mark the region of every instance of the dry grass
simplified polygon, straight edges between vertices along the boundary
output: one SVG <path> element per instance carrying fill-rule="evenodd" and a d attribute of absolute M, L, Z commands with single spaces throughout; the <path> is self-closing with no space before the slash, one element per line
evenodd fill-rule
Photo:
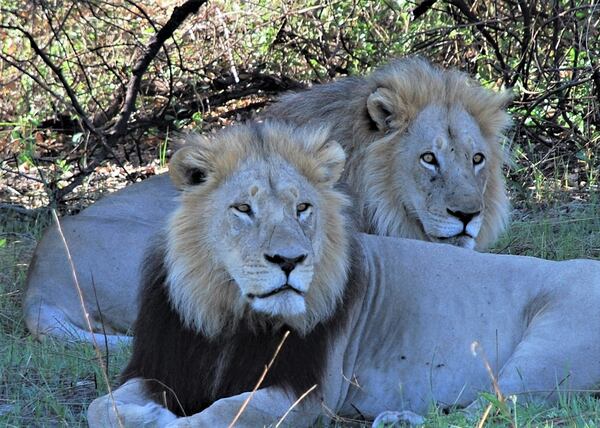
<path fill-rule="evenodd" d="M 22 318 L 21 303 L 27 267 L 36 242 L 50 218 L 48 212 L 40 211 L 26 216 L 4 208 L 0 213 L 1 217 L 0 226 L 0 426 L 74 426 L 85 425 L 85 412 L 92 399 L 106 390 L 93 349 L 85 345 L 68 345 L 50 340 L 40 343 L 32 339 L 27 332 Z M 127 359 L 127 349 L 109 356 L 109 372 L 113 381 Z"/>

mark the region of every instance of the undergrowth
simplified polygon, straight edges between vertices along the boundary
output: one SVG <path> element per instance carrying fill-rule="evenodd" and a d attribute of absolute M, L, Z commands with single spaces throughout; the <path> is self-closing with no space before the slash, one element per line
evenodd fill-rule
<path fill-rule="evenodd" d="M 21 310 L 27 267 L 37 240 L 41 237 L 43 229 L 49 224 L 50 216 L 46 210 L 32 211 L 27 214 L 1 209 L 0 226 L 0 426 L 15 427 L 60 426 L 85 426 L 85 412 L 92 399 L 106 391 L 94 350 L 88 345 L 67 344 L 49 339 L 42 343 L 33 339 L 26 330 Z M 111 353 L 108 357 L 110 378 L 115 381 L 128 356 L 127 349 Z"/>

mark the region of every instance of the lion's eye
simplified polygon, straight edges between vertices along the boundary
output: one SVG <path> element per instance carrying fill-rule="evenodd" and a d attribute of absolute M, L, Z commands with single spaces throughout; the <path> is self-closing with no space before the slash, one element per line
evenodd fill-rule
<path fill-rule="evenodd" d="M 435 155 L 431 152 L 426 152 L 422 154 L 420 158 L 424 162 L 431 165 L 438 165 L 437 159 L 436 159 Z"/>
<path fill-rule="evenodd" d="M 252 213 L 252 209 L 251 209 L 250 205 L 246 204 L 239 204 L 231 206 L 237 211 L 248 215 L 249 215 Z"/>
<path fill-rule="evenodd" d="M 475 165 L 479 165 L 483 163 L 485 159 L 485 156 L 481 153 L 476 153 L 473 157 L 473 164 Z"/>
<path fill-rule="evenodd" d="M 311 204 L 307 203 L 299 203 L 296 208 L 298 214 L 302 213 L 308 210 L 311 206 Z"/>

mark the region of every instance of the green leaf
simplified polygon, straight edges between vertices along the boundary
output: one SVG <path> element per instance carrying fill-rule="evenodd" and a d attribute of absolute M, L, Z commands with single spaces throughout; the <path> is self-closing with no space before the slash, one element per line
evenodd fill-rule
<path fill-rule="evenodd" d="M 72 138 L 72 142 L 74 145 L 78 144 L 82 141 L 83 137 L 83 133 L 82 132 L 78 132 L 78 133 L 73 134 Z"/>

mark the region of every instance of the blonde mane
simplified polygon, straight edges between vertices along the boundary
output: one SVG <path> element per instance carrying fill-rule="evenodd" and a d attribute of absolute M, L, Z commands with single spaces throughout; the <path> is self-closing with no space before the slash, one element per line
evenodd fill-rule
<path fill-rule="evenodd" d="M 491 154 L 488 158 L 490 173 L 484 194 L 484 203 L 485 209 L 482 229 L 477 239 L 479 248 L 484 248 L 493 243 L 505 228 L 508 222 L 510 207 L 505 191 L 502 167 L 506 159 L 506 154 L 500 142 L 504 139 L 504 132 L 511 124 L 511 119 L 504 108 L 513 98 L 512 91 L 493 92 L 485 88 L 466 74 L 457 70 L 438 68 L 419 58 L 412 58 L 393 62 L 377 71 L 367 78 L 372 87 L 387 87 L 395 99 L 394 106 L 401 106 L 402 110 L 397 119 L 397 133 L 401 134 L 415 119 L 418 113 L 431 104 L 440 104 L 450 106 L 460 105 L 476 120 L 488 145 Z M 393 234 L 394 230 L 399 230 L 408 222 L 406 218 L 389 216 L 391 209 L 380 210 L 381 215 L 375 215 L 371 222 L 377 225 L 372 231 L 382 234 Z M 363 141 L 363 147 L 352 147 L 350 151 L 359 152 L 365 149 L 364 142 L 376 143 L 380 138 L 373 138 L 373 133 L 366 132 L 364 126 L 355 126 L 354 131 L 358 137 L 350 141 L 354 143 Z M 355 164 L 351 156 L 349 170 L 362 170 L 362 177 L 373 177 L 378 171 L 379 166 L 370 165 L 368 158 L 364 164 Z M 390 159 L 394 148 L 388 144 L 378 154 L 377 160 Z M 373 189 L 373 180 L 369 180 L 363 192 Z M 381 231 L 391 231 L 392 233 L 381 233 Z M 398 212 L 406 215 L 405 211 Z M 385 197 L 382 201 L 388 202 Z"/>
<path fill-rule="evenodd" d="M 316 255 L 314 277 L 306 297 L 306 314 L 284 322 L 302 333 L 308 332 L 319 322 L 327 320 L 334 312 L 343 294 L 347 277 L 349 254 L 348 222 L 343 212 L 351 203 L 346 195 L 332 186 L 342 171 L 332 170 L 334 160 L 341 160 L 343 165 L 344 154 L 340 146 L 330 144 L 327 129 L 298 129 L 268 122 L 264 124 L 231 127 L 210 138 L 192 136 L 187 138 L 188 148 L 177 153 L 171 162 L 170 169 L 174 182 L 184 189 L 180 199 L 181 205 L 171 216 L 167 227 L 166 252 L 167 282 L 172 302 L 184 319 L 187 326 L 212 338 L 235 328 L 241 320 L 246 320 L 254 328 L 259 328 L 264 320 L 252 313 L 239 295 L 239 291 L 214 249 L 219 231 L 208 230 L 209 221 L 213 215 L 222 215 L 211 210 L 211 203 L 215 190 L 244 164 L 265 165 L 261 160 L 290 163 L 318 192 L 325 222 L 322 241 L 313 243 Z M 186 184 L 186 171 L 202 170 L 206 175 L 204 183 L 194 186 Z"/>
<path fill-rule="evenodd" d="M 266 115 L 299 124 L 311 123 L 332 125 L 333 138 L 341 143 L 349 157 L 342 178 L 356 195 L 363 231 L 383 235 L 425 239 L 420 226 L 390 194 L 389 174 L 382 176 L 382 169 L 409 168 L 409 165 L 393 165 L 394 153 L 405 132 L 414 122 L 420 112 L 429 105 L 439 105 L 447 108 L 460 107 L 470 114 L 479 126 L 490 153 L 486 158 L 490 173 L 483 197 L 484 212 L 481 230 L 476 244 L 480 250 L 491 244 L 504 229 L 508 221 L 509 207 L 502 171 L 506 156 L 502 146 L 504 133 L 512 122 L 504 107 L 513 99 L 510 91 L 494 92 L 483 87 L 463 72 L 438 68 L 422 58 L 406 58 L 393 61 L 364 77 L 347 77 L 331 83 L 315 86 L 307 91 L 285 95 L 267 111 Z M 375 122 L 373 112 L 381 107 L 393 113 L 385 124 L 390 129 L 382 130 Z M 395 138 L 400 141 L 396 144 L 386 144 Z M 403 192 L 415 191 L 407 188 Z"/>
<path fill-rule="evenodd" d="M 399 132 L 413 122 L 419 112 L 429 104 L 456 105 L 461 105 L 473 116 L 479 125 L 485 137 L 496 141 L 503 137 L 503 132 L 511 125 L 511 119 L 504 109 L 513 97 L 512 92 L 507 90 L 499 92 L 494 92 L 487 89 L 463 72 L 453 69 L 444 69 L 434 66 L 422 58 L 408 58 L 394 61 L 371 74 L 365 78 L 370 87 L 374 88 L 383 87 L 388 88 L 396 99 L 395 106 L 403 109 L 399 115 L 403 119 L 398 128 Z M 373 140 L 377 139 L 364 135 L 365 140 Z"/>

